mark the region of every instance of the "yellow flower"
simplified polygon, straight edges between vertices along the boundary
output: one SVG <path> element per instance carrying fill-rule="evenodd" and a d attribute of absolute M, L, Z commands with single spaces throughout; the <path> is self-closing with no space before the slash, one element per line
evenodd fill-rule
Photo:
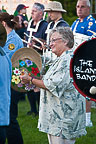
<path fill-rule="evenodd" d="M 20 80 L 19 76 L 17 76 L 13 75 L 12 78 L 12 82 L 16 82 L 14 83 L 17 84 L 21 81 Z"/>

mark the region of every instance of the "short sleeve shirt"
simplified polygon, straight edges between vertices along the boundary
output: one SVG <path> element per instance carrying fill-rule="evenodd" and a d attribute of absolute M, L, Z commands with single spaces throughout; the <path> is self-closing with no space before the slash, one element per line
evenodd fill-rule
<path fill-rule="evenodd" d="M 15 31 L 16 30 L 13 30 L 8 34 L 7 39 L 7 40 L 4 47 L 3 47 L 8 56 L 11 58 L 12 56 L 15 52 L 16 51 L 19 49 L 24 47 L 23 44 L 22 40 L 21 39 Z"/>
<path fill-rule="evenodd" d="M 72 31 L 76 33 L 80 33 L 88 36 L 92 36 L 95 31 L 96 34 L 96 20 L 91 16 L 93 15 L 90 15 L 85 18 L 84 19 L 81 23 L 79 18 L 74 22 L 73 23 L 71 27 Z"/>
<path fill-rule="evenodd" d="M 47 90 L 41 89 L 40 100 L 40 109 L 38 126 L 39 130 L 55 136 L 60 136 L 60 132 L 62 132 L 62 137 L 65 138 L 69 139 L 81 136 L 86 134 L 85 125 L 85 98 L 82 97 L 77 91 L 74 87 L 70 78 L 69 70 L 70 60 L 70 54 L 66 52 L 64 52 L 61 56 L 56 58 L 56 59 L 43 78 L 44 85 L 46 86 Z"/>

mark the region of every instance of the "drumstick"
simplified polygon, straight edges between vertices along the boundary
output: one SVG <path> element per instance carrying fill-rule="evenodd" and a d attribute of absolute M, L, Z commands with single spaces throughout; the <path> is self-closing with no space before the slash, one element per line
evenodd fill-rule
<path fill-rule="evenodd" d="M 32 36 L 34 40 L 35 40 L 41 44 L 42 46 L 43 44 L 44 43 L 37 38 L 33 36 Z M 50 50 L 50 49 L 49 45 L 44 45 L 46 49 Z M 41 48 L 35 45 L 33 45 L 34 47 L 39 49 Z M 29 37 L 27 33 L 26 35 L 25 31 L 24 34 L 28 37 Z M 24 40 L 24 42 L 28 44 L 28 42 Z M 43 48 L 43 53 L 45 53 L 44 50 Z"/>
<path fill-rule="evenodd" d="M 31 37 L 38 42 L 42 45 L 43 45 L 43 42 L 41 41 L 37 38 L 33 36 Z"/>
<path fill-rule="evenodd" d="M 34 40 L 35 40 L 40 43 L 40 44 L 45 46 L 45 48 L 51 49 L 48 47 L 50 46 L 45 44 L 37 38 L 33 36 L 32 36 Z"/>
<path fill-rule="evenodd" d="M 96 34 L 95 32 L 91 30 L 86 30 L 94 34 L 95 36 Z"/>
<path fill-rule="evenodd" d="M 41 50 L 39 46 L 35 45 L 32 46 Z M 22 39 L 22 41 L 28 44 L 28 42 L 27 41 Z"/>
<path fill-rule="evenodd" d="M 32 46 L 41 50 L 39 46 L 35 45 Z"/>
<path fill-rule="evenodd" d="M 35 36 L 31 36 L 31 37 L 42 45 L 43 45 L 43 42 L 41 41 L 37 38 Z M 24 33 L 27 37 L 29 37 L 28 34 Z"/>
<path fill-rule="evenodd" d="M 28 37 L 30 36 L 28 34 L 24 32 L 24 34 Z"/>
<path fill-rule="evenodd" d="M 22 41 L 28 44 L 28 42 L 27 41 L 22 39 Z"/>

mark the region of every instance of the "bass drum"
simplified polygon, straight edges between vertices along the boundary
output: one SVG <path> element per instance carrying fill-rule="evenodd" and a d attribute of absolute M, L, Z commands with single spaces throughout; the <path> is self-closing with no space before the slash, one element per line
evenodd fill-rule
<path fill-rule="evenodd" d="M 90 89 L 92 86 L 96 86 L 96 38 L 92 38 L 91 40 L 86 41 L 79 45 L 75 51 L 74 51 L 72 59 L 71 57 L 70 66 L 70 75 L 73 81 L 73 83 L 75 87 L 79 92 L 81 94 L 85 97 L 90 99 L 91 100 L 96 101 L 96 94 L 92 94 L 90 93 Z"/>

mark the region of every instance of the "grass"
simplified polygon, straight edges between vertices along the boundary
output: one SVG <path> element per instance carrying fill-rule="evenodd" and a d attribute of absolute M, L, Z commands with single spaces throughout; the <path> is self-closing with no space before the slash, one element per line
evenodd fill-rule
<path fill-rule="evenodd" d="M 19 110 L 18 116 L 18 120 L 22 134 L 24 142 L 24 144 L 48 144 L 47 135 L 45 133 L 39 132 L 38 127 L 37 129 L 38 120 L 38 116 L 35 117 L 35 118 L 31 116 L 25 114 L 30 110 L 30 108 L 29 103 L 26 97 L 26 101 L 23 101 L 19 102 L 18 108 Z"/>
<path fill-rule="evenodd" d="M 29 103 L 26 97 L 26 101 L 20 101 L 19 104 L 19 109 L 18 120 L 20 125 L 21 131 L 23 136 L 24 144 L 48 144 L 47 135 L 45 133 L 39 132 L 38 127 L 37 129 L 38 120 L 38 116 L 34 118 L 33 119 L 31 114 L 31 116 L 26 115 L 26 114 L 30 109 Z M 76 143 L 74 144 L 96 144 L 96 109 L 92 108 L 92 117 L 93 127 L 89 128 L 87 128 L 87 134 L 86 136 L 82 136 L 81 138 L 76 139 Z"/>

